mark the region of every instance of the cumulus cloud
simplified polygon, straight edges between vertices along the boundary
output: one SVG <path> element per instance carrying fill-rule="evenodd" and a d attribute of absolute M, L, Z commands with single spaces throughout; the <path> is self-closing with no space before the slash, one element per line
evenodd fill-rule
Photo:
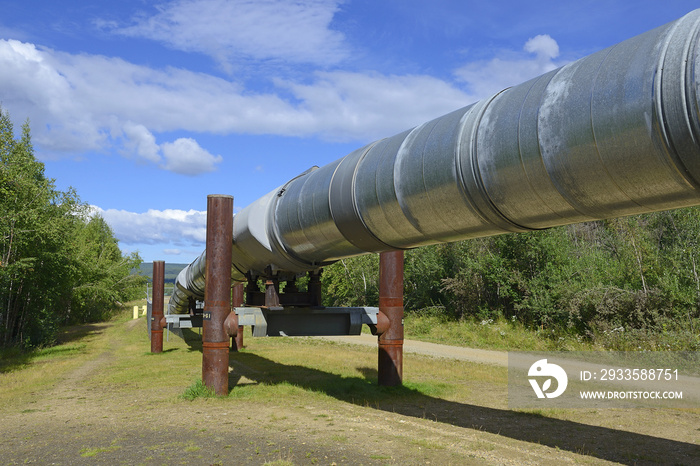
<path fill-rule="evenodd" d="M 317 73 L 308 85 L 282 79 L 275 80 L 278 91 L 292 94 L 292 100 L 285 100 L 275 93 L 253 93 L 230 81 L 209 75 L 175 68 L 155 69 L 130 63 L 118 58 L 90 55 L 73 55 L 11 40 L 0 40 L 0 99 L 11 114 L 29 116 L 34 131 L 33 138 L 41 152 L 60 154 L 109 149 L 121 143 L 120 150 L 144 161 L 157 163 L 165 148 L 155 140 L 155 132 L 180 131 L 226 134 L 238 133 L 292 136 L 317 136 L 330 140 L 368 140 L 402 130 L 471 102 L 471 97 L 450 84 L 430 76 L 398 76 L 338 71 Z M 185 166 L 180 148 L 197 145 L 182 141 L 170 143 L 163 167 L 176 170 Z M 197 150 L 206 172 L 218 162 L 220 157 Z"/>
<path fill-rule="evenodd" d="M 103 209 L 97 206 L 91 206 L 92 213 L 102 216 L 113 230 L 116 238 L 124 245 L 161 244 L 167 244 L 179 247 L 204 248 L 206 237 L 206 211 L 191 210 L 187 211 L 174 209 L 158 210 L 151 209 L 142 213 L 130 212 L 125 210 L 109 209 Z"/>
<path fill-rule="evenodd" d="M 160 168 L 180 174 L 193 176 L 204 173 L 215 171 L 216 165 L 222 161 L 223 157 L 219 155 L 213 155 L 203 148 L 193 138 L 180 138 L 172 142 L 157 144 L 155 136 L 143 125 L 126 122 L 123 128 L 124 147 L 123 154 L 128 157 L 134 157 L 138 159 L 156 163 Z"/>
<path fill-rule="evenodd" d="M 125 142 L 125 155 L 133 154 L 138 157 L 151 162 L 159 162 L 162 156 L 159 155 L 160 149 L 156 141 L 155 137 L 145 126 L 128 121 L 123 126 Z"/>
<path fill-rule="evenodd" d="M 484 60 L 469 63 L 459 68 L 455 72 L 456 77 L 465 82 L 473 93 L 481 98 L 489 96 L 506 88 L 523 82 L 564 65 L 554 60 L 559 56 L 559 47 L 556 41 L 548 35 L 538 35 L 528 40 L 523 47 L 524 52 L 530 55 L 505 51 L 498 56 L 490 60 Z"/>
<path fill-rule="evenodd" d="M 228 117 L 231 108 L 258 108 L 260 113 L 287 105 L 273 96 L 240 96 L 240 87 L 228 81 L 203 74 L 172 68 L 161 70 L 135 65 L 120 59 L 91 55 L 72 55 L 13 40 L 0 40 L 0 102 L 13 114 L 27 116 L 32 124 L 34 142 L 45 157 L 105 150 L 118 146 L 121 153 L 181 173 L 194 174 L 212 171 L 221 160 L 220 156 L 210 154 L 191 138 L 186 144 L 176 141 L 168 144 L 167 154 L 163 153 L 164 146 L 157 143 L 153 131 L 187 130 L 200 132 L 232 130 L 246 115 Z M 181 152 L 187 146 L 195 151 L 188 155 L 188 165 L 179 162 L 186 156 Z M 194 107 L 201 112 L 191 112 Z"/>
<path fill-rule="evenodd" d="M 300 119 L 316 127 L 322 128 L 327 138 L 336 140 L 371 139 L 381 138 L 412 127 L 473 102 L 475 97 L 440 79 L 424 75 L 404 76 L 338 71 L 316 73 L 314 81 L 309 84 L 278 80 L 277 84 L 290 90 L 296 99 L 301 102 L 299 112 L 308 118 Z"/>
<path fill-rule="evenodd" d="M 343 60 L 349 53 L 342 34 L 330 28 L 330 23 L 341 2 L 337 0 L 299 0 L 294 2 L 275 0 L 178 0 L 157 6 L 155 14 L 138 16 L 130 25 L 122 26 L 111 23 L 102 23 L 103 27 L 117 34 L 152 39 L 178 50 L 201 53 L 211 56 L 226 68 L 233 62 L 242 59 L 270 60 L 321 65 L 335 64 Z"/>
<path fill-rule="evenodd" d="M 159 134 L 176 131 L 224 134 L 267 134 L 298 137 L 319 137 L 326 140 L 348 142 L 368 142 L 409 128 L 557 67 L 558 45 L 550 36 L 542 35 L 531 38 L 520 52 L 502 53 L 494 59 L 464 65 L 455 72 L 458 81 L 468 87 L 426 75 L 389 75 L 376 72 L 318 71 L 304 76 L 304 81 L 283 77 L 274 78 L 265 92 L 256 92 L 228 79 L 172 67 L 157 69 L 128 62 L 122 59 L 97 55 L 65 53 L 14 40 L 0 40 L 0 102 L 11 114 L 30 118 L 34 141 L 40 157 L 115 151 L 141 162 L 154 164 L 163 169 L 191 175 L 213 171 L 222 160 L 221 155 L 211 153 L 190 135 L 173 140 L 159 141 Z M 177 2 L 168 8 L 191 2 Z"/>
<path fill-rule="evenodd" d="M 180 138 L 171 143 L 163 143 L 162 148 L 165 160 L 163 167 L 167 170 L 182 174 L 188 174 L 192 175 L 215 170 L 215 165 L 223 160 L 221 156 L 214 156 L 204 149 L 199 146 L 196 141 L 190 138 Z"/>
<path fill-rule="evenodd" d="M 548 35 L 537 35 L 527 41 L 524 47 L 525 51 L 536 54 L 539 59 L 550 60 L 559 57 L 559 47 L 556 41 Z"/>
<path fill-rule="evenodd" d="M 34 126 L 43 128 L 34 138 L 34 142 L 57 151 L 68 150 L 79 145 L 84 150 L 95 150 L 101 147 L 105 139 L 106 135 L 100 131 L 100 127 L 89 123 L 84 116 L 76 118 L 72 116 L 84 115 L 87 109 L 84 104 L 84 99 L 72 99 L 73 90 L 69 81 L 51 59 L 51 55 L 39 50 L 35 45 L 14 40 L 0 40 L 0 99 L 3 105 L 12 112 L 17 108 L 24 115 L 30 118 Z"/>

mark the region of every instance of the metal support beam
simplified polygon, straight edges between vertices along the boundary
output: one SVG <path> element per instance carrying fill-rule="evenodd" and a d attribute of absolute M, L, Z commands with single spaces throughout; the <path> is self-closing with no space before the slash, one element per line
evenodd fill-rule
<path fill-rule="evenodd" d="M 320 280 L 322 270 L 318 270 L 309 272 L 308 292 L 310 304 L 312 306 L 322 306 L 322 286 Z"/>
<path fill-rule="evenodd" d="M 280 303 L 279 288 L 279 280 L 275 275 L 270 274 L 265 281 L 265 306 L 268 308 L 277 308 L 281 307 Z"/>
<path fill-rule="evenodd" d="M 377 324 L 378 308 L 374 307 L 295 307 L 270 309 L 266 307 L 237 307 L 233 309 L 237 316 L 237 322 L 242 326 L 252 326 L 252 337 L 279 336 L 320 336 L 343 335 L 360 335 L 363 323 L 373 329 Z"/>
<path fill-rule="evenodd" d="M 379 312 L 388 319 L 388 327 L 378 336 L 378 379 L 379 385 L 388 386 L 402 385 L 403 353 L 403 343 L 404 339 L 403 318 L 404 313 L 403 300 L 403 270 L 404 254 L 401 250 L 381 253 L 380 257 Z"/>
<path fill-rule="evenodd" d="M 151 353 L 161 353 L 163 350 L 163 327 L 161 321 L 164 316 L 164 261 L 153 261 L 153 273 L 152 308 L 150 317 L 151 341 Z"/>
<path fill-rule="evenodd" d="M 265 307 L 243 306 L 234 307 L 224 324 L 228 336 L 240 335 L 244 326 L 252 327 L 252 337 L 279 336 L 319 336 L 342 335 L 361 335 L 362 325 L 367 325 L 376 336 L 382 332 L 377 329 L 386 330 L 389 326 L 388 320 L 383 314 L 379 314 L 379 307 L 290 307 L 270 309 Z M 185 328 L 202 328 L 202 315 L 170 314 L 164 317 L 174 331 Z"/>
<path fill-rule="evenodd" d="M 229 337 L 224 328 L 224 323 L 231 310 L 231 265 L 232 243 L 233 197 L 225 195 L 209 195 L 207 199 L 207 226 L 206 237 L 205 292 L 202 339 L 203 345 L 202 378 L 204 385 L 210 388 L 218 395 L 228 395 Z"/>

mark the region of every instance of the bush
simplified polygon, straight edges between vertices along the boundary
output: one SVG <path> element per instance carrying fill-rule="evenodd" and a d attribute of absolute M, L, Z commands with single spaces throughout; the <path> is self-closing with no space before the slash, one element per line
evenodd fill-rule
<path fill-rule="evenodd" d="M 624 328 L 628 335 L 662 333 L 672 325 L 700 320 L 700 208 L 688 208 L 603 221 L 589 222 L 546 230 L 476 239 L 450 244 L 438 244 L 407 251 L 405 255 L 404 301 L 407 314 L 429 309 L 451 320 L 514 318 L 533 329 L 548 329 L 547 335 L 576 335 L 590 339 L 601 338 L 609 342 L 615 328 Z M 377 305 L 378 255 L 346 259 L 326 269 L 324 273 L 326 303 L 336 305 Z M 679 337 L 690 346 L 694 337 Z"/>

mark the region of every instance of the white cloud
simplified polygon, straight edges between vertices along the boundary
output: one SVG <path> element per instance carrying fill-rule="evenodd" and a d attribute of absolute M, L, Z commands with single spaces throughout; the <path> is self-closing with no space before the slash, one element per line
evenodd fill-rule
<path fill-rule="evenodd" d="M 162 166 L 167 170 L 182 174 L 191 175 L 214 171 L 216 164 L 222 161 L 222 156 L 215 156 L 199 146 L 196 141 L 190 138 L 180 138 L 171 143 L 164 143 L 161 148 L 166 162 Z"/>
<path fill-rule="evenodd" d="M 3 106 L 10 109 L 11 113 L 19 106 L 22 115 L 30 118 L 34 127 L 41 126 L 43 130 L 34 138 L 34 142 L 57 151 L 68 150 L 78 145 L 84 150 L 95 150 L 102 146 L 105 136 L 96 125 L 88 123 L 85 117 L 73 118 L 78 115 L 85 115 L 87 110 L 80 99 L 72 99 L 71 83 L 52 61 L 50 55 L 38 49 L 34 45 L 13 40 L 0 40 L 0 100 Z M 53 115 L 57 118 L 46 118 Z"/>
<path fill-rule="evenodd" d="M 559 47 L 556 41 L 548 35 L 537 35 L 527 41 L 524 47 L 525 51 L 536 54 L 540 58 L 546 60 L 557 58 L 559 55 Z"/>
<path fill-rule="evenodd" d="M 369 140 L 398 132 L 471 102 L 472 98 L 450 84 L 430 76 L 393 76 L 335 71 L 316 74 L 311 85 L 288 80 L 277 80 L 278 90 L 292 93 L 296 102 L 285 101 L 278 95 L 249 92 L 232 82 L 205 74 L 173 68 L 159 70 L 133 64 L 120 59 L 91 55 L 73 55 L 14 41 L 0 40 L 0 100 L 12 115 L 28 116 L 32 123 L 33 139 L 42 153 L 78 153 L 118 147 L 145 161 L 156 162 L 159 149 L 164 148 L 155 141 L 154 132 L 183 131 L 228 134 L 232 133 L 267 134 L 302 137 L 317 136 L 331 140 Z M 184 143 L 168 145 L 170 157 L 163 166 L 175 170 L 184 165 L 176 149 Z M 207 172 L 219 158 L 201 152 Z"/>
<path fill-rule="evenodd" d="M 12 40 L 0 40 L 0 102 L 11 114 L 29 118 L 33 132 L 33 140 L 42 156 L 58 156 L 63 153 L 80 153 L 88 151 L 104 151 L 116 146 L 122 154 L 148 162 L 159 163 L 164 146 L 157 144 L 153 131 L 228 131 L 245 117 L 228 116 L 231 108 L 241 107 L 261 109 L 285 105 L 280 99 L 267 96 L 242 97 L 238 86 L 225 80 L 174 68 L 158 70 L 132 64 L 120 59 L 89 55 L 71 55 Z M 162 168 L 192 174 L 212 171 L 222 157 L 210 154 L 191 138 L 186 146 L 177 141 L 170 143 Z M 185 146 L 194 150 L 185 167 L 181 162 L 186 154 L 173 149 Z M 191 112 L 194 107 L 201 112 Z"/>
<path fill-rule="evenodd" d="M 178 50 L 202 53 L 212 57 L 228 69 L 230 63 L 242 59 L 267 60 L 324 65 L 338 63 L 349 54 L 342 34 L 330 28 L 330 23 L 341 2 L 337 0 L 299 0 L 294 2 L 275 0 L 177 0 L 158 6 L 155 15 L 137 17 L 131 26 L 118 27 L 113 23 L 102 23 L 103 26 L 119 34 L 156 40 Z"/>
<path fill-rule="evenodd" d="M 473 102 L 475 98 L 444 81 L 430 76 L 402 76 L 336 71 L 316 73 L 316 80 L 310 84 L 300 84 L 289 81 L 276 81 L 279 86 L 288 88 L 300 102 L 299 113 L 305 117 L 299 120 L 299 124 L 306 123 L 320 129 L 328 139 L 343 140 L 371 140 L 388 136 L 412 127 Z"/>
<path fill-rule="evenodd" d="M 143 213 L 138 213 L 114 209 L 102 209 L 96 206 L 90 206 L 93 212 L 103 217 L 113 230 L 116 238 L 124 245 L 157 244 L 199 248 L 204 248 L 206 237 L 206 211 L 191 210 L 187 211 L 174 209 L 158 210 L 150 209 Z"/>
<path fill-rule="evenodd" d="M 115 58 L 84 54 L 74 55 L 12 40 L 0 40 L 0 103 L 14 116 L 30 119 L 39 157 L 115 150 L 124 155 L 171 171 L 193 175 L 213 171 L 222 158 L 209 152 L 190 135 L 168 141 L 158 141 L 159 133 L 172 132 L 231 134 L 268 134 L 298 137 L 316 136 L 327 140 L 367 142 L 397 133 L 557 67 L 558 45 L 550 36 L 537 36 L 529 40 L 522 52 L 503 53 L 491 60 L 466 64 L 454 74 L 469 87 L 469 93 L 450 82 L 426 75 L 386 75 L 374 72 L 317 71 L 304 82 L 288 78 L 273 78 L 271 92 L 257 93 L 229 80 L 177 68 L 154 69 Z"/>
<path fill-rule="evenodd" d="M 159 153 L 160 149 L 153 135 L 145 126 L 128 121 L 124 125 L 123 129 L 125 138 L 124 151 L 125 155 L 134 154 L 141 158 L 151 162 L 160 162 L 161 158 Z"/>
<path fill-rule="evenodd" d="M 172 142 L 166 142 L 160 145 L 156 143 L 156 138 L 145 126 L 128 122 L 124 123 L 123 132 L 124 148 L 122 152 L 127 157 L 134 156 L 139 159 L 155 163 L 161 168 L 176 173 L 192 176 L 217 170 L 216 165 L 222 161 L 223 157 L 219 155 L 213 155 L 203 148 L 193 138 L 180 138 Z"/>
<path fill-rule="evenodd" d="M 509 51 L 503 51 L 496 57 L 492 59 L 468 63 L 455 71 L 457 78 L 467 83 L 471 91 L 480 98 L 484 98 L 511 86 L 516 85 L 557 68 L 566 63 L 558 63 L 553 60 L 559 56 L 559 48 L 557 42 L 548 35 L 538 35 L 528 40 L 522 49 L 529 54 L 534 54 L 535 57 Z"/>

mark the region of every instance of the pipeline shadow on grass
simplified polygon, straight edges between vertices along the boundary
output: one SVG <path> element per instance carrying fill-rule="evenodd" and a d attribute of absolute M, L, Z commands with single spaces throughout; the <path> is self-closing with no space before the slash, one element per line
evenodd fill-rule
<path fill-rule="evenodd" d="M 324 393 L 344 402 L 418 418 L 424 418 L 468 429 L 474 429 L 519 440 L 626 464 L 654 463 L 691 464 L 700 462 L 700 447 L 693 444 L 598 426 L 551 418 L 538 414 L 491 408 L 445 400 L 425 395 L 418 390 L 406 387 L 380 387 L 376 381 L 376 370 L 371 368 L 359 368 L 364 377 L 347 377 L 302 366 L 281 364 L 252 353 L 230 353 L 230 365 L 233 369 L 229 380 L 231 392 L 236 390 L 236 385 L 242 376 L 259 384 L 270 385 L 287 383 L 307 390 Z"/>
<path fill-rule="evenodd" d="M 108 325 L 109 324 L 103 322 L 101 323 L 93 323 L 73 325 L 62 329 L 57 335 L 56 342 L 59 345 L 67 344 L 73 341 L 78 341 L 88 336 L 99 335 L 104 332 Z"/>
<path fill-rule="evenodd" d="M 154 353 L 149 351 L 148 352 L 144 352 L 144 355 L 148 356 L 152 356 L 159 357 L 163 355 L 167 355 L 167 353 L 174 352 L 178 350 L 175 348 L 168 348 L 158 353 Z"/>
<path fill-rule="evenodd" d="M 698 445 L 610 428 L 551 418 L 538 413 L 531 413 L 492 408 L 446 400 L 426 395 L 419 390 L 404 386 L 394 387 L 383 387 L 378 385 L 376 368 L 365 367 L 357 368 L 363 376 L 344 376 L 304 366 L 283 364 L 249 352 L 231 352 L 229 358 L 231 370 L 229 374 L 229 393 L 234 392 L 243 377 L 248 380 L 245 385 L 269 385 L 288 384 L 310 391 L 322 393 L 348 403 L 417 418 L 423 418 L 463 428 L 483 431 L 513 439 L 547 446 L 624 464 L 700 464 L 700 449 Z M 191 350 L 201 349 L 191 331 Z"/>

